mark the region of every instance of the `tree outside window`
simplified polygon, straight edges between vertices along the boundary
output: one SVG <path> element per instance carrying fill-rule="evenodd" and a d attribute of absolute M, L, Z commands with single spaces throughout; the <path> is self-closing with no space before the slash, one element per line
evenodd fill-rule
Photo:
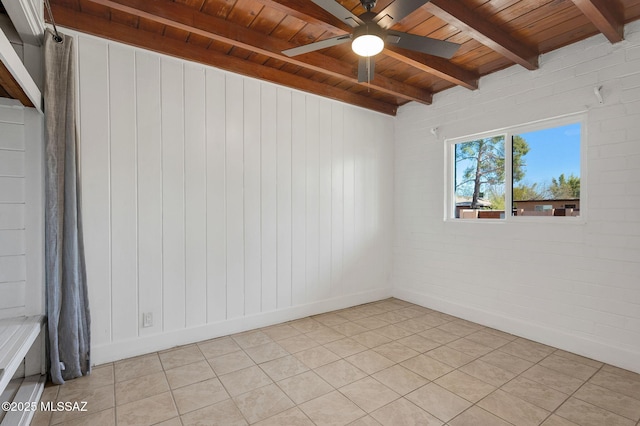
<path fill-rule="evenodd" d="M 511 207 L 510 215 L 534 216 L 539 215 L 562 216 L 578 216 L 580 209 L 580 159 L 581 129 L 580 122 L 521 133 L 516 131 L 455 143 L 455 158 L 454 189 L 456 210 L 455 217 L 462 217 L 459 213 L 464 212 L 466 218 L 504 218 L 508 197 Z M 509 158 L 512 166 L 506 169 L 505 164 Z M 509 182 L 510 193 L 506 194 L 506 182 Z M 505 156 L 505 150 L 510 150 L 510 156 Z M 510 176 L 506 176 L 507 170 L 511 171 Z"/>

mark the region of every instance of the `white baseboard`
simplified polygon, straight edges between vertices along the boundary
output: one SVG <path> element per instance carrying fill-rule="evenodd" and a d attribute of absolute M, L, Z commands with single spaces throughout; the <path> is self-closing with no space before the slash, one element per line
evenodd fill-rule
<path fill-rule="evenodd" d="M 391 297 L 392 288 L 384 288 L 366 292 L 338 297 L 263 313 L 230 319 L 223 321 L 190 328 L 176 330 L 154 335 L 142 336 L 137 338 L 100 345 L 92 347 L 92 364 L 97 365 L 167 349 L 177 346 L 183 345 L 267 326 L 357 305 L 376 301 Z"/>
<path fill-rule="evenodd" d="M 394 287 L 392 294 L 393 297 L 428 308 L 432 309 L 470 321 L 551 346 L 574 353 L 634 372 L 640 373 L 640 353 L 623 348 L 612 346 L 605 343 L 583 338 L 561 330 L 551 328 L 545 325 L 528 322 L 523 320 L 498 314 L 473 307 L 456 303 L 409 290 Z"/>

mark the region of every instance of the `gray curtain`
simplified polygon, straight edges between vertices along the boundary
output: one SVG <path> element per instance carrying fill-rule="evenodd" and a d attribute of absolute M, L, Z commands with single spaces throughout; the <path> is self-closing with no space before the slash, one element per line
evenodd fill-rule
<path fill-rule="evenodd" d="M 49 369 L 52 381 L 57 384 L 90 373 L 90 320 L 87 294 L 80 209 L 78 174 L 76 117 L 75 108 L 75 66 L 73 38 L 60 34 L 63 41 L 57 42 L 52 31 L 48 29 L 45 35 L 45 81 L 44 94 L 46 137 L 46 176 L 45 247 Z"/>

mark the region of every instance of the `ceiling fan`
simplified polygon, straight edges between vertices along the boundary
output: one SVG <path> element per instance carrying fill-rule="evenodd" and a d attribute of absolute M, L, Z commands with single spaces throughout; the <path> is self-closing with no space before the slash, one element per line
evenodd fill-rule
<path fill-rule="evenodd" d="M 392 30 L 388 29 L 430 0 L 396 0 L 376 15 L 372 10 L 377 0 L 359 0 L 366 11 L 359 16 L 355 15 L 334 0 L 311 0 L 317 5 L 354 28 L 351 34 L 338 36 L 283 51 L 284 54 L 290 57 L 342 44 L 351 41 L 352 50 L 360 56 L 358 67 L 358 82 L 364 82 L 373 80 L 375 64 L 373 57 L 382 51 L 386 43 L 399 47 L 449 59 L 461 45 L 454 43 Z"/>

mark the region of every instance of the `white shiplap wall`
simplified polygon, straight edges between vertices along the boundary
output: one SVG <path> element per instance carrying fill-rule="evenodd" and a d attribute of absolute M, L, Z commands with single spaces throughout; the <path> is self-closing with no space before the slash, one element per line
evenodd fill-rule
<path fill-rule="evenodd" d="M 640 372 L 640 21 L 626 26 L 625 41 L 612 45 L 599 36 L 542 56 L 539 69 L 532 72 L 513 67 L 481 79 L 479 91 L 473 92 L 458 88 L 437 95 L 432 106 L 409 105 L 400 109 L 396 122 L 394 283 L 396 296 L 545 343 Z M 584 210 L 586 222 L 580 224 L 527 222 L 496 223 L 444 222 L 445 154 L 444 140 L 524 123 L 587 110 L 586 137 L 587 162 L 582 174 L 587 200 Z M 600 86 L 605 104 L 599 105 L 593 91 Z M 437 127 L 440 138 L 435 138 L 429 131 Z"/>
<path fill-rule="evenodd" d="M 43 180 L 42 115 L 32 108 L 24 108 L 18 101 L 0 98 L 0 319 L 17 316 L 41 314 L 44 312 L 43 299 L 43 231 Z"/>
<path fill-rule="evenodd" d="M 87 269 L 92 319 L 93 362 L 99 363 L 385 297 L 390 294 L 393 170 L 393 118 L 266 83 L 77 33 L 78 47 L 82 191 Z M 142 329 L 142 313 L 153 312 L 154 326 Z"/>
<path fill-rule="evenodd" d="M 26 273 L 25 198 L 25 150 L 24 119 L 23 108 L 16 106 L 11 106 L 7 100 L 0 105 L 0 318 L 23 315 L 25 311 Z"/>

